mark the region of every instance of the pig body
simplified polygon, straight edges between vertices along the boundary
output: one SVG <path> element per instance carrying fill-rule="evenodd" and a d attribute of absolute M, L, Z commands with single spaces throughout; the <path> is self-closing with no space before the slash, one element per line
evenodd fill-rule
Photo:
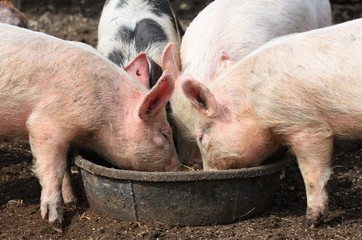
<path fill-rule="evenodd" d="M 149 82 L 143 82 L 147 86 L 153 86 L 162 74 L 161 64 L 162 54 L 169 41 L 174 43 L 174 54 L 177 58 L 176 62 L 179 68 L 179 47 L 183 31 L 177 20 L 168 0 L 108 0 L 104 5 L 98 27 L 98 41 L 97 50 L 103 55 L 118 65 L 126 68 L 140 53 L 144 52 L 148 55 L 149 70 Z M 138 76 L 143 71 L 138 71 Z"/>
<path fill-rule="evenodd" d="M 42 186 L 41 201 L 41 214 L 44 219 L 47 215 L 50 222 L 56 224 L 55 229 L 61 231 L 63 222 L 62 203 L 72 203 L 75 199 L 70 183 L 70 174 L 66 171 L 68 150 L 89 149 L 95 152 L 106 160 L 123 169 L 154 171 L 176 170 L 179 168 L 172 140 L 172 132 L 166 118 L 165 105 L 173 91 L 173 77 L 167 70 L 161 77 L 160 81 L 150 90 L 129 76 L 126 72 L 85 44 L 66 41 L 44 34 L 0 23 L 0 112 L 0 138 L 24 138 L 29 140 L 34 158 L 34 170 Z"/>
<path fill-rule="evenodd" d="M 318 224 L 321 218 L 327 210 L 328 198 L 325 186 L 331 172 L 331 157 L 334 138 L 349 139 L 362 138 L 362 68 L 360 64 L 362 60 L 362 19 L 325 28 L 278 38 L 266 44 L 232 67 L 207 86 L 190 78 L 183 81 L 183 90 L 190 102 L 200 113 L 194 131 L 203 156 L 205 170 L 237 168 L 259 165 L 267 157 L 274 153 L 279 146 L 286 145 L 295 153 L 305 184 L 307 199 L 307 225 L 313 227 Z"/>
<path fill-rule="evenodd" d="M 12 3 L 8 1 L 4 1 L 0 0 L 0 22 L 3 23 L 9 24 L 21 27 L 28 28 L 28 21 L 24 14 L 23 14 L 11 4 Z"/>
<path fill-rule="evenodd" d="M 329 0 L 316 1 L 312 0 L 274 0 L 266 2 L 261 0 L 216 0 L 208 5 L 191 23 L 186 30 L 182 39 L 181 56 L 182 69 L 179 73 L 174 66 L 172 72 L 180 79 L 191 76 L 192 78 L 205 84 L 212 82 L 217 76 L 230 66 L 246 56 L 266 42 L 276 37 L 296 32 L 300 32 L 331 25 L 331 10 Z M 171 99 L 172 116 L 176 126 L 176 144 L 181 162 L 200 161 L 201 157 L 193 134 L 190 130 L 194 128 L 193 111 L 183 94 L 181 88 L 181 81 L 177 80 L 174 94 Z M 168 65 L 169 70 L 173 67 Z"/>

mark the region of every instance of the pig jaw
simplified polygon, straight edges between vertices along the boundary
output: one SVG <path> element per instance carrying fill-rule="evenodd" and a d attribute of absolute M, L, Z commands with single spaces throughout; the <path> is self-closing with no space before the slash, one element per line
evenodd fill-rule
<path fill-rule="evenodd" d="M 266 158 L 274 154 L 280 147 L 280 145 L 276 138 L 271 134 L 269 130 L 261 128 L 254 118 L 250 119 L 244 118 L 243 120 L 234 122 L 242 125 L 243 126 L 230 127 L 234 124 L 233 121 L 223 123 L 219 122 L 215 122 L 210 125 L 214 129 L 204 129 L 207 131 L 199 131 L 196 135 L 198 144 L 201 151 L 204 170 L 206 171 L 234 169 L 252 167 L 260 165 Z M 222 136 L 228 136 L 227 140 Z"/>

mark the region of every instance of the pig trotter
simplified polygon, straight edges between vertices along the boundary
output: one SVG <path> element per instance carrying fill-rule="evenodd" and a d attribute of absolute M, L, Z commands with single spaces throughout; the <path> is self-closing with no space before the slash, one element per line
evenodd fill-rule
<path fill-rule="evenodd" d="M 69 211 L 69 210 L 71 211 L 76 210 L 77 203 L 76 199 L 75 201 L 69 202 L 68 203 L 64 203 L 65 210 Z"/>
<path fill-rule="evenodd" d="M 320 226 L 322 222 L 325 218 L 327 210 L 325 209 L 321 211 L 314 211 L 310 208 L 308 208 L 306 213 L 305 226 L 307 228 L 308 228 L 312 229 Z"/>
<path fill-rule="evenodd" d="M 47 216 L 49 222 L 53 229 L 57 231 L 58 232 L 63 232 L 64 228 L 63 208 L 62 202 L 61 201 L 49 202 L 43 201 L 42 200 L 40 210 L 41 208 L 41 215 L 44 220 Z"/>
<path fill-rule="evenodd" d="M 50 225 L 52 229 L 59 233 L 63 233 L 65 228 L 65 222 L 63 221 L 60 222 L 56 221 L 55 222 L 51 222 Z"/>

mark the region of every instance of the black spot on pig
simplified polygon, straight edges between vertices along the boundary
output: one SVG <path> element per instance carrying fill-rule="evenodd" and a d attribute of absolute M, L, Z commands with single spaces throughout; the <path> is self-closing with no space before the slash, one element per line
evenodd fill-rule
<path fill-rule="evenodd" d="M 172 21 L 174 28 L 177 29 L 177 30 L 182 37 L 184 33 L 184 31 L 176 17 L 171 5 L 168 1 L 152 0 L 148 0 L 149 4 L 153 6 L 153 10 L 152 8 L 153 13 L 159 16 L 160 17 L 162 17 L 163 14 L 167 15 Z"/>
<path fill-rule="evenodd" d="M 124 62 L 124 56 L 122 52 L 118 50 L 115 50 L 113 51 L 106 57 L 116 64 L 120 66 L 123 66 Z"/>
<path fill-rule="evenodd" d="M 153 6 L 152 12 L 159 16 L 160 16 L 163 14 L 165 14 L 172 18 L 173 18 L 173 14 L 171 6 L 169 2 L 169 1 L 152 0 L 148 0 L 149 4 Z"/>
<path fill-rule="evenodd" d="M 158 80 L 161 76 L 163 72 L 161 66 L 157 64 L 157 63 L 150 58 L 148 57 L 150 73 L 149 76 L 150 88 L 151 88 L 156 84 Z"/>
<path fill-rule="evenodd" d="M 127 0 L 119 0 L 119 1 L 116 6 L 116 8 L 123 8 L 126 3 L 127 5 Z M 109 1 L 111 0 L 107 0 L 106 4 L 104 5 L 106 5 L 108 1 Z"/>
<path fill-rule="evenodd" d="M 156 22 L 150 19 L 144 19 L 139 22 L 138 22 L 134 31 L 134 37 L 136 45 L 136 50 L 140 52 L 143 51 L 149 46 L 156 42 L 168 42 L 168 40 L 167 36 L 160 25 Z"/>
<path fill-rule="evenodd" d="M 116 40 L 119 40 L 121 42 L 129 43 L 133 40 L 135 39 L 135 32 L 134 30 L 124 26 L 122 27 L 120 27 L 118 32 L 116 36 Z"/>

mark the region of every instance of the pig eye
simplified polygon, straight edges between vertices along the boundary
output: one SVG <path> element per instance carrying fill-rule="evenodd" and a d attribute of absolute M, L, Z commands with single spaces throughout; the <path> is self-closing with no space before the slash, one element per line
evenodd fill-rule
<path fill-rule="evenodd" d="M 168 131 L 161 131 L 162 136 L 169 142 L 170 140 L 170 135 Z"/>

